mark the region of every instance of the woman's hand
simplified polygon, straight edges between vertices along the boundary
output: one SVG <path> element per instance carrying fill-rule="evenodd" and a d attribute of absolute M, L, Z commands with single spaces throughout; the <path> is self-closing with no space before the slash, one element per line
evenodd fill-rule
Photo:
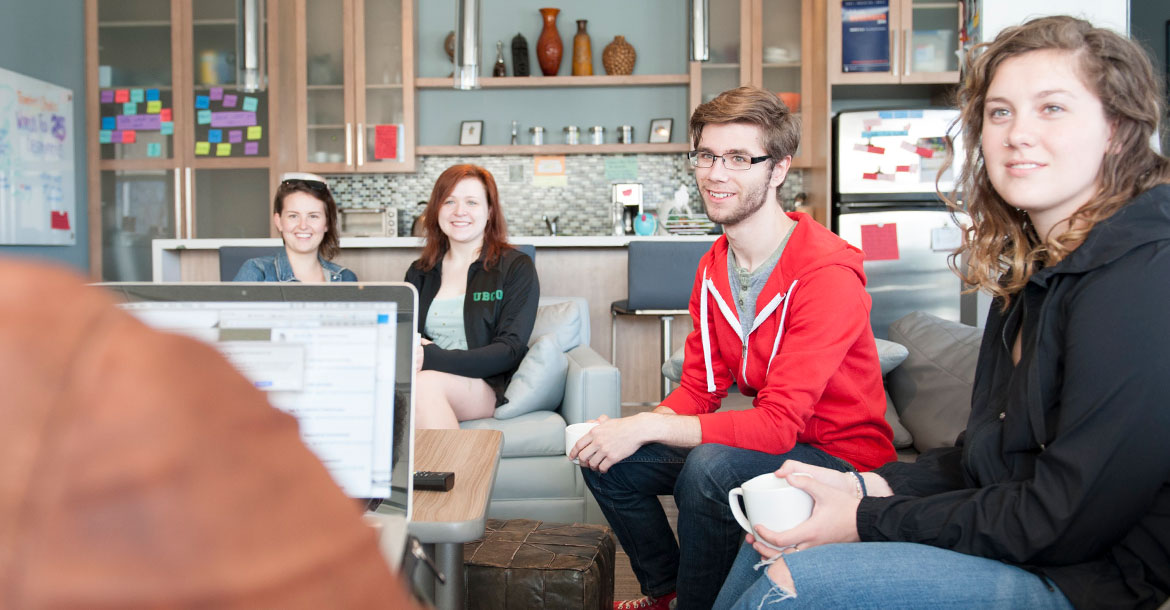
<path fill-rule="evenodd" d="M 425 353 L 423 347 L 433 342 L 420 336 L 419 341 L 415 348 L 415 372 L 421 371 L 422 369 Z"/>
<path fill-rule="evenodd" d="M 810 494 L 814 501 L 812 514 L 808 520 L 786 531 L 774 532 L 762 526 L 756 526 L 756 535 L 749 541 L 762 557 L 772 557 L 778 551 L 763 544 L 760 538 L 777 548 L 791 547 L 787 552 L 793 552 L 824 544 L 860 541 L 856 525 L 856 514 L 860 500 L 841 472 L 789 461 L 776 474 L 794 475 L 801 473 L 808 476 L 785 476 L 789 484 Z"/>

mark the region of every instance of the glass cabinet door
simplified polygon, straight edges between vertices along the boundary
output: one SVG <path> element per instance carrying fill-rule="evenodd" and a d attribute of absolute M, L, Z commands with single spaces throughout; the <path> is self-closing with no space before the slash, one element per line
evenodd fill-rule
<path fill-rule="evenodd" d="M 116 171 L 101 171 L 101 215 L 102 281 L 151 281 L 152 240 L 158 238 L 174 238 L 178 236 L 176 209 L 177 170 L 136 170 Z"/>
<path fill-rule="evenodd" d="M 710 0 L 708 20 L 709 60 L 701 64 L 701 77 L 702 89 L 700 102 L 704 103 L 713 99 L 721 92 L 741 86 L 749 81 L 748 68 L 740 44 L 748 38 L 742 31 L 742 16 L 748 8 L 741 0 Z"/>
<path fill-rule="evenodd" d="M 352 163 L 352 117 L 346 92 L 347 69 L 346 52 L 347 39 L 345 0 L 303 0 L 303 22 L 297 25 L 302 28 L 304 56 L 297 59 L 304 66 L 298 80 L 306 90 L 304 94 L 306 101 L 305 115 L 306 127 L 303 164 L 311 164 L 311 171 L 345 171 Z"/>
<path fill-rule="evenodd" d="M 359 16 L 355 26 L 362 32 L 358 38 L 360 45 L 355 56 L 358 89 L 356 163 L 358 169 L 393 169 L 391 165 L 409 162 L 407 135 L 407 104 L 413 103 L 412 75 L 404 72 L 403 50 L 410 41 L 404 41 L 402 25 L 404 21 L 402 0 L 358 0 Z"/>
<path fill-rule="evenodd" d="M 760 48 L 754 51 L 759 54 L 760 67 L 756 82 L 763 88 L 776 94 L 792 112 L 799 115 L 802 110 L 803 94 L 806 88 L 808 75 L 803 68 L 803 31 L 812 25 L 804 10 L 805 0 L 762 0 L 759 17 L 760 23 L 757 38 Z M 808 136 L 808 129 L 802 129 L 802 141 Z"/>
<path fill-rule="evenodd" d="M 902 82 L 958 82 L 959 72 L 959 7 L 958 3 L 935 0 L 913 0 L 903 7 L 903 24 L 902 29 L 904 57 Z"/>
<path fill-rule="evenodd" d="M 98 73 L 100 125 L 93 127 L 98 131 L 100 146 L 100 159 L 107 160 L 175 159 L 173 113 L 174 91 L 173 40 L 177 36 L 170 2 L 159 0 L 97 0 Z"/>
<path fill-rule="evenodd" d="M 243 47 L 245 20 L 239 9 L 243 5 L 235 0 L 192 0 L 191 43 L 193 114 L 189 119 L 192 126 L 195 160 L 228 157 L 268 157 L 270 134 L 268 129 L 269 91 L 267 85 L 267 22 L 263 19 L 264 11 L 260 9 L 261 25 L 257 32 L 258 55 L 261 90 L 245 91 L 243 79 Z M 259 6 L 265 6 L 264 0 L 260 0 Z"/>
<path fill-rule="evenodd" d="M 195 169 L 193 181 L 194 213 L 194 238 L 249 238 L 270 237 L 272 222 L 272 202 L 270 198 L 270 174 L 267 168 L 246 169 L 234 168 L 230 169 Z"/>

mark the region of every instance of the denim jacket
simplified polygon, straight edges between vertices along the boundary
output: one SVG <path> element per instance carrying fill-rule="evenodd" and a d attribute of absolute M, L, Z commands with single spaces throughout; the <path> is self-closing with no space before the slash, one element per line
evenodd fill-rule
<path fill-rule="evenodd" d="M 281 249 L 275 256 L 258 257 L 247 260 L 241 267 L 233 281 L 254 282 L 297 282 L 285 249 Z M 318 256 L 319 261 L 330 282 L 358 282 L 356 275 L 348 269 Z"/>

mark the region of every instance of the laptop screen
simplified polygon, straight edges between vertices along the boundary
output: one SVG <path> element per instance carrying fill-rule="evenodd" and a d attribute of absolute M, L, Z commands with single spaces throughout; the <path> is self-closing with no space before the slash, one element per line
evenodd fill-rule
<path fill-rule="evenodd" d="M 354 284 L 328 286 L 295 284 L 119 284 L 104 284 L 123 299 L 122 307 L 153 328 L 192 336 L 216 347 L 254 386 L 265 392 L 270 404 L 298 418 L 302 439 L 325 465 L 337 483 L 352 498 L 380 498 L 408 513 L 412 471 L 411 390 L 416 301 L 414 289 L 406 284 Z"/>

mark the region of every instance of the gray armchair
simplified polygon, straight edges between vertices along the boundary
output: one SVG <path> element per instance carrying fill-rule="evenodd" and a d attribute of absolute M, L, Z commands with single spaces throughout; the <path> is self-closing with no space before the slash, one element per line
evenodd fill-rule
<path fill-rule="evenodd" d="M 495 429 L 504 433 L 504 442 L 499 468 L 487 515 L 493 518 L 524 518 L 558 522 L 606 523 L 584 483 L 579 470 L 564 454 L 564 429 L 569 424 L 587 421 L 604 414 L 610 417 L 620 417 L 620 372 L 589 346 L 590 332 L 588 306 L 586 299 L 574 297 L 541 297 L 533 341 L 546 334 L 554 333 L 562 345 L 571 346 L 564 354 L 568 361 L 563 400 L 556 410 L 538 410 L 506 419 L 492 418 L 461 422 L 462 429 Z"/>

